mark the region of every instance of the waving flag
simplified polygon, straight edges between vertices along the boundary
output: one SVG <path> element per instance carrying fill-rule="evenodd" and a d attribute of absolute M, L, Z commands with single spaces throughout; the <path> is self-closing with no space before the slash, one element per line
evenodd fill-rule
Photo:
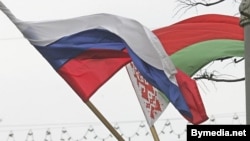
<path fill-rule="evenodd" d="M 99 88 L 123 66 L 132 60 L 134 64 L 140 73 L 147 81 L 149 83 L 162 92 L 182 115 L 192 123 L 198 123 L 192 120 L 196 119 L 188 106 L 176 79 L 175 75 L 177 71 L 169 57 L 166 53 L 160 41 L 153 32 L 134 20 L 110 14 L 97 14 L 55 21 L 37 22 L 26 22 L 18 19 L 0 2 L 0 8 L 17 27 L 28 41 L 37 49 L 56 71 L 72 88 L 84 102 L 88 101 L 98 88 Z M 200 122 L 207 120 L 203 118 Z M 186 85 L 180 86 L 185 88 Z"/>
<path fill-rule="evenodd" d="M 134 90 L 135 88 L 136 95 L 141 106 L 143 112 L 145 116 L 147 122 L 150 127 L 152 127 L 157 120 L 167 107 L 169 103 L 169 100 L 156 88 L 146 81 L 137 69 L 133 63 L 134 62 L 132 62 L 127 65 L 126 66 L 127 71 L 131 80 Z"/>
<path fill-rule="evenodd" d="M 190 18 L 176 23 L 172 25 L 154 30 L 154 32 L 160 40 L 165 48 L 166 52 L 170 55 L 172 60 L 177 68 L 178 68 L 190 76 L 192 76 L 205 65 L 219 58 L 230 57 L 235 56 L 242 57 L 244 53 L 244 37 L 243 28 L 239 24 L 239 18 L 237 17 L 225 15 L 215 14 L 207 14 Z"/>
<path fill-rule="evenodd" d="M 215 14 L 208 14 L 194 17 L 184 20 L 172 25 L 154 30 L 154 32 L 160 40 L 164 47 L 167 53 L 171 55 L 172 60 L 176 66 L 185 73 L 179 71 L 176 75 L 177 80 L 180 87 L 184 96 L 188 106 L 194 116 L 193 121 L 201 121 L 207 117 L 204 108 L 203 103 L 201 102 L 196 83 L 190 79 L 196 72 L 206 65 L 212 61 L 220 58 L 236 56 L 239 57 L 243 57 L 244 53 L 244 45 L 243 28 L 239 26 L 239 18 L 231 16 Z M 190 77 L 186 76 L 189 75 Z"/>

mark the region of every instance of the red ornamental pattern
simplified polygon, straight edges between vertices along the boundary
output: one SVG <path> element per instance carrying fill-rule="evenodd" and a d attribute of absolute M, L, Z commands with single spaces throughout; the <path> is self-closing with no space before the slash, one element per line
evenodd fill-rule
<path fill-rule="evenodd" d="M 161 105 L 160 107 L 160 102 L 157 95 L 158 95 L 158 91 L 150 84 L 146 81 L 133 64 L 131 62 L 131 66 L 133 69 L 134 73 L 134 77 L 135 77 L 137 81 L 137 85 L 140 90 L 141 94 L 141 96 L 144 100 L 146 107 L 150 113 L 150 116 L 153 120 L 155 117 L 155 116 L 158 112 L 162 112 Z"/>

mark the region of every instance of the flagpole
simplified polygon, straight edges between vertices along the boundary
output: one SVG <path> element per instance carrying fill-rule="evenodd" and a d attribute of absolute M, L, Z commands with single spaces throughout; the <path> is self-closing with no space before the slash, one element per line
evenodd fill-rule
<path fill-rule="evenodd" d="M 114 128 L 106 119 L 97 109 L 92 103 L 93 102 L 88 101 L 84 103 L 86 103 L 86 104 L 102 122 L 109 130 L 117 139 L 119 141 L 124 141 L 124 139 L 122 137 Z"/>
<path fill-rule="evenodd" d="M 240 20 L 240 26 L 244 27 L 244 49 L 245 67 L 245 89 L 246 101 L 245 99 L 246 105 L 246 124 L 249 125 L 250 125 L 250 85 L 249 87 L 250 83 L 250 1 L 248 0 L 242 0 L 240 6 L 239 5 L 239 10 L 241 15 Z"/>
<path fill-rule="evenodd" d="M 152 135 L 154 139 L 154 141 L 160 141 L 159 137 L 157 133 L 154 125 L 153 124 L 150 128 Z"/>

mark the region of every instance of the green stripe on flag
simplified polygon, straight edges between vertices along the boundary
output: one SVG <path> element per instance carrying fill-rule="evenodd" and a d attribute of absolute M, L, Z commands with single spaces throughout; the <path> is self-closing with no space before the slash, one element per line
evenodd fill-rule
<path fill-rule="evenodd" d="M 177 68 L 181 70 L 190 76 L 193 76 L 196 72 L 209 63 L 219 58 L 228 57 L 243 57 L 244 53 L 244 41 L 236 40 L 224 39 L 226 40 L 221 39 L 223 40 L 210 40 L 202 42 L 197 43 L 189 46 L 171 55 L 171 58 Z"/>

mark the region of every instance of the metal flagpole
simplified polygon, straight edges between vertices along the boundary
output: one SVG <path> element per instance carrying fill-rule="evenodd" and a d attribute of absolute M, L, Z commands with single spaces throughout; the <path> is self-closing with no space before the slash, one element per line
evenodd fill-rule
<path fill-rule="evenodd" d="M 124 139 L 122 137 L 114 128 L 106 119 L 97 109 L 92 103 L 93 102 L 88 101 L 84 103 L 86 103 L 86 104 L 95 114 L 102 122 L 110 131 L 117 139 L 119 141 L 124 141 Z"/>
<path fill-rule="evenodd" d="M 150 128 L 152 135 L 154 139 L 154 141 L 160 141 L 159 137 L 153 124 Z"/>
<path fill-rule="evenodd" d="M 102 122 L 111 132 L 118 140 L 119 141 L 124 141 L 124 140 L 121 136 L 114 128 L 105 118 L 97 109 L 92 103 L 93 102 L 87 101 L 89 102 L 85 102 L 86 104 L 95 114 Z"/>
<path fill-rule="evenodd" d="M 244 52 L 245 64 L 245 87 L 246 97 L 245 95 L 246 101 L 246 124 L 249 125 L 250 125 L 250 0 L 242 0 L 240 6 L 239 5 L 239 10 L 241 15 L 240 20 L 240 26 L 244 27 L 244 44 L 245 48 Z"/>

